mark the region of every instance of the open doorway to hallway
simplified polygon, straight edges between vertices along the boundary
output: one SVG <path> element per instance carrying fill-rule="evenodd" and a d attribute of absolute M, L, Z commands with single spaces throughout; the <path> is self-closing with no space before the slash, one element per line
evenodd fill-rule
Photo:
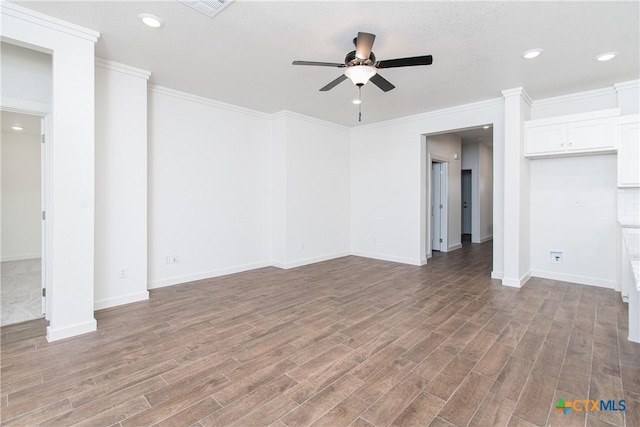
<path fill-rule="evenodd" d="M 1 204 L 0 289 L 1 312 L 0 326 L 18 323 L 43 317 L 45 310 L 43 294 L 43 250 L 44 234 L 42 216 L 44 201 L 43 181 L 44 150 L 42 142 L 43 117 L 7 111 L 1 111 L 2 135 L 0 147 L 1 169 Z"/>
<path fill-rule="evenodd" d="M 485 242 L 493 238 L 493 128 L 489 125 L 466 129 L 457 130 L 425 136 L 426 156 L 424 182 L 426 201 L 425 253 L 429 259 L 434 251 L 449 252 L 461 248 L 464 242 L 477 243 Z"/>

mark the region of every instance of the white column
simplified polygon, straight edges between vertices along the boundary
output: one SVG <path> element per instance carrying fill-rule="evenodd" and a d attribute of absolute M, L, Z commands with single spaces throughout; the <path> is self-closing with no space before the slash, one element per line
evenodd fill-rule
<path fill-rule="evenodd" d="M 97 325 L 94 316 L 94 107 L 94 46 L 100 33 L 6 2 L 2 2 L 0 34 L 5 40 L 14 41 L 21 45 L 52 54 L 53 94 L 53 111 L 50 138 L 47 142 L 50 155 L 47 161 L 46 198 L 47 223 L 46 228 L 46 258 L 45 273 L 47 289 L 47 317 L 50 322 L 47 328 L 47 340 L 53 341 L 97 330 Z"/>
<path fill-rule="evenodd" d="M 522 87 L 502 91 L 505 103 L 504 140 L 504 272 L 502 283 L 507 286 L 521 287 L 530 277 L 530 197 L 529 174 L 529 160 L 524 157 L 524 121 L 528 120 L 530 115 L 531 101 Z"/>

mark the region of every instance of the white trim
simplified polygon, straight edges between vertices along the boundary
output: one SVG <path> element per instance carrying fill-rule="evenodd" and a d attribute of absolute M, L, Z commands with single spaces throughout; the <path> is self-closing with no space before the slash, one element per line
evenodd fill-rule
<path fill-rule="evenodd" d="M 405 258 L 386 255 L 380 254 L 375 254 L 357 251 L 352 251 L 350 255 L 361 257 L 379 260 L 392 262 L 411 265 L 417 266 L 421 266 L 427 263 L 423 260 L 410 258 Z"/>
<path fill-rule="evenodd" d="M 493 240 L 493 235 L 488 235 L 490 236 L 483 237 L 481 238 L 479 243 L 484 243 L 488 241 Z"/>
<path fill-rule="evenodd" d="M 617 83 L 614 84 L 615 91 L 618 92 L 625 90 L 630 90 L 639 89 L 640 87 L 640 80 L 631 80 L 633 81 L 629 81 Z"/>
<path fill-rule="evenodd" d="M 532 277 L 530 273 L 527 273 L 519 279 L 515 279 L 505 278 L 502 279 L 502 285 L 510 287 L 513 287 L 520 288 Z M 492 275 L 493 277 L 493 272 Z"/>
<path fill-rule="evenodd" d="M 41 254 L 37 254 L 31 253 L 33 254 L 28 254 L 9 256 L 4 256 L 2 257 L 0 262 L 4 262 L 19 261 L 24 260 L 37 259 L 41 258 Z"/>
<path fill-rule="evenodd" d="M 148 289 L 155 289 L 199 280 L 212 278 L 262 268 L 271 266 L 272 264 L 268 262 L 263 262 L 259 263 L 249 264 L 233 267 L 225 268 L 198 273 L 158 280 L 149 282 L 148 285 Z"/>
<path fill-rule="evenodd" d="M 138 68 L 137 68 L 124 64 L 102 58 L 98 57 L 95 57 L 95 66 L 112 71 L 119 72 L 148 80 L 152 72 Z"/>
<path fill-rule="evenodd" d="M 502 280 L 504 277 L 504 273 L 502 272 L 496 271 L 492 271 L 491 274 L 491 278 L 493 279 Z"/>
<path fill-rule="evenodd" d="M 338 124 L 320 119 L 287 110 L 282 110 L 282 111 L 272 114 L 270 118 L 272 119 L 276 119 L 284 117 L 298 119 L 309 123 L 323 126 L 344 131 L 348 131 L 352 128 Z"/>
<path fill-rule="evenodd" d="M 46 332 L 46 338 L 48 342 L 51 342 L 67 338 L 74 337 L 78 335 L 89 333 L 97 330 L 97 321 L 93 319 L 87 322 L 81 323 L 68 326 L 61 328 L 55 329 L 50 326 L 47 327 Z"/>
<path fill-rule="evenodd" d="M 532 105 L 532 100 L 523 87 L 519 87 L 515 88 L 503 90 L 502 93 L 503 97 L 520 96 L 528 105 L 530 108 Z"/>
<path fill-rule="evenodd" d="M 531 270 L 531 276 L 534 277 L 555 280 L 566 282 L 599 287 L 613 289 L 615 289 L 616 284 L 615 280 L 607 280 L 584 276 L 575 275 L 539 270 Z"/>
<path fill-rule="evenodd" d="M 218 101 L 208 98 L 156 85 L 149 85 L 148 91 L 154 93 L 172 97 L 183 100 L 223 109 L 234 112 L 241 113 L 265 119 L 271 119 L 272 115 L 254 110 Z"/>
<path fill-rule="evenodd" d="M 51 104 L 28 100 L 3 96 L 0 99 L 0 108 L 4 110 L 20 113 L 34 115 L 43 115 L 50 114 L 52 110 Z"/>
<path fill-rule="evenodd" d="M 569 102 L 586 100 L 591 98 L 595 98 L 605 96 L 616 95 L 616 90 L 610 87 L 609 88 L 605 88 L 575 93 L 553 97 L 545 98 L 538 100 L 534 100 L 531 107 L 537 107 L 546 105 L 564 103 Z"/>
<path fill-rule="evenodd" d="M 414 115 L 383 121 L 361 126 L 350 128 L 352 132 L 356 132 L 373 129 L 380 127 L 390 126 L 410 122 L 430 119 L 445 115 L 452 115 L 471 110 L 482 109 L 490 107 L 499 106 L 504 104 L 503 98 L 494 98 L 492 99 L 440 109 Z M 450 133 L 455 130 L 443 130 L 443 132 L 437 131 L 437 133 Z M 474 127 L 474 125 L 470 125 L 469 127 Z M 431 135 L 435 133 L 427 133 Z"/>
<path fill-rule="evenodd" d="M 0 4 L 0 12 L 4 15 L 10 16 L 22 20 L 76 37 L 91 41 L 95 43 L 100 36 L 100 32 L 59 19 L 7 2 L 3 1 Z"/>
<path fill-rule="evenodd" d="M 272 262 L 272 266 L 283 269 L 288 269 L 295 268 L 307 265 L 330 260 L 340 258 L 351 255 L 350 251 L 344 251 L 346 252 L 341 252 L 320 256 L 287 263 L 279 262 Z"/>
<path fill-rule="evenodd" d="M 460 243 L 447 247 L 447 252 L 448 252 L 463 248 L 462 247 L 462 244 Z"/>
<path fill-rule="evenodd" d="M 94 310 L 99 310 L 122 305 L 131 303 L 136 302 L 147 300 L 149 299 L 149 292 L 147 291 L 138 293 L 100 300 L 94 302 Z"/>

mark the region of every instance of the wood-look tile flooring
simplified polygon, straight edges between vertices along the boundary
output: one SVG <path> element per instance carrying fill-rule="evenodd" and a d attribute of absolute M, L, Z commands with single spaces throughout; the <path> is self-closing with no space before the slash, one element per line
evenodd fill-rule
<path fill-rule="evenodd" d="M 640 426 L 640 345 L 627 342 L 626 306 L 615 291 L 533 278 L 521 289 L 507 288 L 490 279 L 491 243 L 479 245 L 465 244 L 462 250 L 436 255 L 425 267 L 416 267 L 354 257 L 347 257 L 287 271 L 269 268 L 151 291 L 151 300 L 97 312 L 98 333 L 47 344 L 42 320 L 2 328 L 0 411 L 3 425 L 77 425 L 254 426 L 381 426 L 385 425 L 478 426 L 504 425 L 603 426 L 615 425 Z M 557 399 L 625 399 L 626 412 L 570 412 L 565 415 L 553 407 Z"/>

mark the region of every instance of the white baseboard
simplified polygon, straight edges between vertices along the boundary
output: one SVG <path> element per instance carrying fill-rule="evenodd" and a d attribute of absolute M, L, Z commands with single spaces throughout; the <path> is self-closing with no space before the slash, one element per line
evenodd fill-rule
<path fill-rule="evenodd" d="M 149 299 L 149 294 L 147 291 L 116 297 L 108 298 L 100 300 L 94 302 L 94 310 L 99 310 L 131 303 L 136 302 L 147 300 Z"/>
<path fill-rule="evenodd" d="M 519 279 L 507 278 L 503 278 L 502 281 L 502 285 L 512 287 L 520 288 L 532 277 L 530 273 L 528 273 L 524 275 Z"/>
<path fill-rule="evenodd" d="M 488 241 L 493 240 L 493 235 L 488 235 L 490 236 L 483 237 L 481 238 L 479 243 L 483 243 Z"/>
<path fill-rule="evenodd" d="M 46 330 L 46 338 L 48 342 L 51 342 L 84 334 L 87 333 L 93 332 L 97 330 L 97 323 L 95 319 L 92 319 L 86 322 L 80 323 L 67 326 L 60 328 L 53 328 L 52 326 L 48 326 Z"/>
<path fill-rule="evenodd" d="M 0 262 L 4 262 L 17 261 L 35 259 L 41 258 L 41 254 L 37 253 L 32 253 L 34 254 L 15 255 L 11 256 L 4 256 L 0 258 Z"/>
<path fill-rule="evenodd" d="M 448 246 L 447 252 L 448 252 L 463 248 L 461 243 L 457 243 L 459 244 L 455 244 L 449 247 Z"/>
<path fill-rule="evenodd" d="M 531 276 L 541 278 L 562 281 L 572 283 L 614 289 L 616 285 L 616 280 L 607 280 L 583 276 L 573 275 L 540 270 L 531 270 Z"/>
<path fill-rule="evenodd" d="M 502 280 L 504 277 L 504 273 L 502 272 L 496 271 L 492 271 L 491 274 L 491 278 L 494 279 Z"/>
<path fill-rule="evenodd" d="M 412 265 L 421 266 L 427 263 L 426 261 L 418 259 L 405 258 L 385 255 L 381 254 L 375 254 L 357 251 L 352 251 L 351 255 L 380 260 Z"/>
<path fill-rule="evenodd" d="M 249 264 L 234 267 L 226 268 L 181 276 L 151 281 L 148 284 L 148 289 L 154 289 L 199 280 L 217 277 L 246 271 L 261 268 L 268 267 L 272 265 L 270 262 L 263 262 L 259 263 Z"/>
<path fill-rule="evenodd" d="M 343 257 L 351 255 L 351 253 L 347 251 L 342 251 L 344 252 L 340 252 L 321 256 L 303 259 L 301 260 L 290 262 L 273 261 L 271 264 L 272 266 L 283 269 L 289 269 L 320 262 Z"/>

